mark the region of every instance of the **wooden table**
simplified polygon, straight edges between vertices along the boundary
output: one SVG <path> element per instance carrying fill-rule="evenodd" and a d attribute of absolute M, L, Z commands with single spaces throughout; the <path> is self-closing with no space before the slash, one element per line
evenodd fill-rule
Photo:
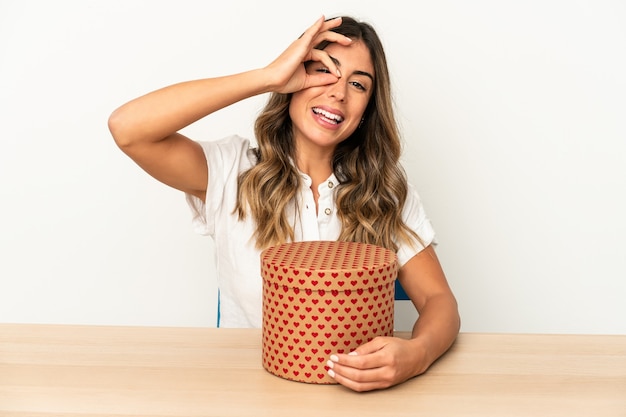
<path fill-rule="evenodd" d="M 253 329 L 169 328 L 0 324 L 0 417 L 90 416 L 288 416 L 292 417 L 321 416 L 499 416 L 578 416 L 591 417 L 626 416 L 626 336 L 479 334 L 460 334 L 453 348 L 424 375 L 387 390 L 358 394 L 338 385 L 317 385 L 288 381 L 266 372 L 261 365 L 261 332 Z"/>

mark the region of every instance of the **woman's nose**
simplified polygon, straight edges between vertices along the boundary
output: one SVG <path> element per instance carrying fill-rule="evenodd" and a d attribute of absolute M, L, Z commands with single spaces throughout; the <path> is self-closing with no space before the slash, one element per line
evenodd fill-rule
<path fill-rule="evenodd" d="M 328 86 L 328 96 L 334 98 L 339 101 L 344 101 L 346 93 L 347 82 L 341 79 L 340 78 L 337 82 Z"/>

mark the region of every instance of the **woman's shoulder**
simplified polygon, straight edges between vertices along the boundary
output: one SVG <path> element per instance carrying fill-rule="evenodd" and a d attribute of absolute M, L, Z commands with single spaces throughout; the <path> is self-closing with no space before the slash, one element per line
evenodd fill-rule
<path fill-rule="evenodd" d="M 227 136 L 213 140 L 203 140 L 198 142 L 204 150 L 206 155 L 209 160 L 217 156 L 223 159 L 240 159 L 244 157 L 254 163 L 256 162 L 256 143 L 249 139 L 236 134 Z"/>
<path fill-rule="evenodd" d="M 251 147 L 255 146 L 250 139 L 241 136 L 237 134 L 230 135 L 215 139 L 206 139 L 197 141 L 204 146 L 211 147 L 227 147 L 231 146 L 236 147 Z"/>

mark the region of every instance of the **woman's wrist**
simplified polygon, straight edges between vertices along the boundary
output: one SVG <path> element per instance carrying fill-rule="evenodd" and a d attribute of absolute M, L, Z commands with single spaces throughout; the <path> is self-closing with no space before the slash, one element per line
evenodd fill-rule
<path fill-rule="evenodd" d="M 408 341 L 412 346 L 412 350 L 414 353 L 415 361 L 413 371 L 413 376 L 417 376 L 426 372 L 430 366 L 436 359 L 433 354 L 431 345 L 428 341 L 426 336 L 418 335 L 412 338 Z"/>

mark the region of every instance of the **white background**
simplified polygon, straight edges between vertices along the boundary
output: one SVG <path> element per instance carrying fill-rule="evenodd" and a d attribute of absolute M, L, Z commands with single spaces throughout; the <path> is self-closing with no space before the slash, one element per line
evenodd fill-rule
<path fill-rule="evenodd" d="M 227 74 L 266 65 L 320 15 L 350 14 L 375 24 L 386 46 L 405 149 L 404 160 L 411 182 L 418 188 L 438 233 L 440 258 L 460 304 L 463 332 L 626 333 L 626 124 L 626 3 L 622 1 L 383 1 L 375 0 L 295 2 L 291 0 L 267 1 L 0 1 L 0 322 L 21 322 L 195 326 L 215 326 L 216 294 L 211 238 L 194 235 L 183 195 L 154 181 L 116 148 L 106 127 L 107 117 L 115 107 L 145 92 L 182 80 Z M 251 137 L 253 120 L 266 97 L 253 98 L 218 113 L 185 130 L 196 139 L 216 139 L 234 133 Z"/>

